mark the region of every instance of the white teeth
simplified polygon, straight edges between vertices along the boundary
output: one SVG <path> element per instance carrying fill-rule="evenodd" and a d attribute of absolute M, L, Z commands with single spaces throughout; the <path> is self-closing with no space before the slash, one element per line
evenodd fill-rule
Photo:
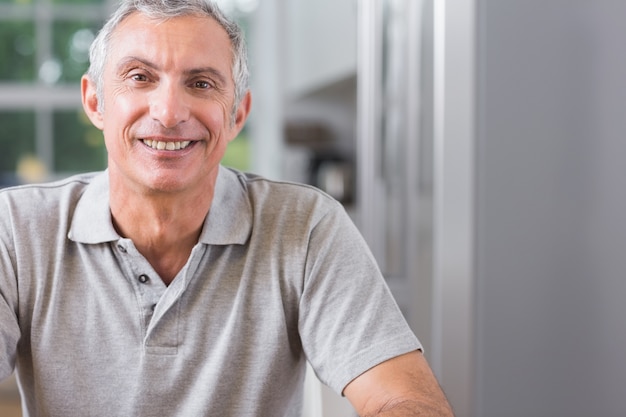
<path fill-rule="evenodd" d="M 161 150 L 176 150 L 185 149 L 192 141 L 179 141 L 169 142 L 152 140 L 148 139 L 144 139 L 143 142 L 148 146 L 154 149 Z"/>

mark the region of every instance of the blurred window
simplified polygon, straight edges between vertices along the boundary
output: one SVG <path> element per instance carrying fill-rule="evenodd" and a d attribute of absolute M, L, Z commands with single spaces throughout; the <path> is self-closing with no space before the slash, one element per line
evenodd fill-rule
<path fill-rule="evenodd" d="M 92 127 L 82 111 L 80 100 L 80 78 L 87 68 L 89 47 L 110 9 L 107 0 L 0 0 L 0 143 L 3 147 L 3 152 L 0 156 L 0 187 L 15 183 L 45 180 L 78 172 L 104 169 L 106 165 L 105 150 L 101 132 Z"/>
<path fill-rule="evenodd" d="M 80 99 L 80 78 L 88 67 L 88 52 L 93 39 L 114 6 L 117 0 L 0 0 L 0 144 L 4 147 L 0 159 L 0 186 L 24 182 L 41 181 L 69 175 L 78 172 L 100 170 L 106 168 L 106 153 L 101 132 L 90 124 L 82 109 Z M 244 132 L 227 151 L 225 164 L 244 169 L 248 169 L 250 156 L 247 137 Z M 246 26 L 244 15 L 227 1 L 225 9 Z M 236 0 L 245 5 L 252 0 Z"/>

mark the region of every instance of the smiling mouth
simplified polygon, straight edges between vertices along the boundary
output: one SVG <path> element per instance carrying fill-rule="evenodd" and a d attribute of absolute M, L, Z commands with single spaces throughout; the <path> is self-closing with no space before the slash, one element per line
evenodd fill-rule
<path fill-rule="evenodd" d="M 193 142 L 189 141 L 161 141 L 146 139 L 142 140 L 142 142 L 149 147 L 156 150 L 168 150 L 172 151 L 185 149 L 187 147 Z"/>

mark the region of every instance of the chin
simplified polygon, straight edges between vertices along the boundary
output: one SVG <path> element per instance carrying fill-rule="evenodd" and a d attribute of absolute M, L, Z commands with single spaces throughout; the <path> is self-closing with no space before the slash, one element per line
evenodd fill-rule
<path fill-rule="evenodd" d="M 180 171 L 168 174 L 154 176 L 147 182 L 147 186 L 153 193 L 178 193 L 187 191 L 202 186 L 208 182 L 208 176 L 204 176 L 204 182 L 196 176 L 189 176 L 181 175 Z"/>

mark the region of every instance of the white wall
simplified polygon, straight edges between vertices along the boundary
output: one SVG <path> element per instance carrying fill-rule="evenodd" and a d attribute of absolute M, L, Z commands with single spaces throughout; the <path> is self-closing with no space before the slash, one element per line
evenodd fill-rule
<path fill-rule="evenodd" d="M 479 8 L 478 103 L 477 288 L 477 417 L 551 416 L 626 416 L 626 305 L 624 301 L 626 293 L 626 231 L 625 154 L 626 55 L 624 51 L 626 2 L 607 0 L 481 0 Z"/>
<path fill-rule="evenodd" d="M 286 46 L 287 67 L 286 86 L 289 95 L 306 93 L 354 74 L 356 70 L 356 28 L 357 4 L 355 0 L 290 0 L 285 2 L 286 32 L 285 42 Z"/>

